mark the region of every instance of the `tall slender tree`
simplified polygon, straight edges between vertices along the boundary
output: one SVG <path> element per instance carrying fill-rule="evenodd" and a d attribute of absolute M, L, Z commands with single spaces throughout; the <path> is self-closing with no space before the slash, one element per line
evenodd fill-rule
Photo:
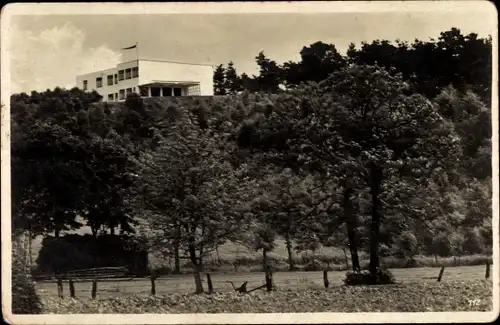
<path fill-rule="evenodd" d="M 217 66 L 214 72 L 213 78 L 214 90 L 214 94 L 217 95 L 227 95 L 226 86 L 227 83 L 225 73 L 226 75 L 226 71 L 223 65 L 222 64 Z"/>

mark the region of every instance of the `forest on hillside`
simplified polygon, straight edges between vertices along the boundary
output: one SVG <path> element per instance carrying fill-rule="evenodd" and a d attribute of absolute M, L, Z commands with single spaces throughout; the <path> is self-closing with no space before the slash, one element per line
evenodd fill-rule
<path fill-rule="evenodd" d="M 284 238 L 288 248 L 290 269 L 294 268 L 292 255 L 297 251 L 314 250 L 321 246 L 346 247 L 355 273 L 361 269 L 359 254 L 363 251 L 369 255 L 369 270 L 375 283 L 381 257 L 394 256 L 410 260 L 418 255 L 440 257 L 479 254 L 492 255 L 491 87 L 492 59 L 491 38 L 483 39 L 474 34 L 464 35 L 457 29 L 451 29 L 433 40 L 412 43 L 380 41 L 350 47 L 346 56 L 339 55 L 334 45 L 317 42 L 300 50 L 302 61 L 278 64 L 261 53 L 255 58 L 261 71 L 258 76 L 238 75 L 233 64 L 218 67 L 214 74 L 215 98 L 144 99 L 132 93 L 124 103 L 102 103 L 98 93 L 61 89 L 11 95 L 12 229 L 14 236 L 24 235 L 63 238 L 66 231 L 88 226 L 92 229 L 91 241 L 106 236 L 125 238 L 124 242 L 175 257 L 177 270 L 181 260 L 188 260 L 194 271 L 198 291 L 203 292 L 200 276 L 206 256 L 228 241 L 239 243 L 261 253 L 264 268 L 278 238 Z M 61 242 L 51 246 L 49 257 L 58 255 L 57 249 L 69 249 Z"/>

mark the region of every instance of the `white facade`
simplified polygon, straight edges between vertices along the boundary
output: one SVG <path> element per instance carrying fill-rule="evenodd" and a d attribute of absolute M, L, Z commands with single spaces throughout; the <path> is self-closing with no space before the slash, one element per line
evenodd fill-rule
<path fill-rule="evenodd" d="M 144 97 L 192 96 L 213 96 L 213 67 L 209 65 L 180 63 L 157 60 L 140 59 L 122 63 L 113 68 L 77 76 L 76 80 L 78 88 L 85 90 L 95 90 L 102 96 L 104 101 L 120 101 L 125 99 L 129 93 L 137 93 Z"/>

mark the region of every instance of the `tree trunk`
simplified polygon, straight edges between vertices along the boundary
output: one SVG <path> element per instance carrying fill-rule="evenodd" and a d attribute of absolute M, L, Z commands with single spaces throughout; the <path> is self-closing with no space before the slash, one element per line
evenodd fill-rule
<path fill-rule="evenodd" d="M 176 224 L 175 232 L 174 245 L 174 269 L 173 273 L 176 274 L 180 274 L 180 252 L 179 254 L 180 248 L 180 229 L 181 231 L 180 225 Z"/>
<path fill-rule="evenodd" d="M 287 232 L 286 236 L 285 241 L 286 239 L 286 246 L 288 254 L 288 256 L 289 270 L 292 271 L 295 269 L 292 252 L 292 246 L 290 238 L 290 236 Z"/>
<path fill-rule="evenodd" d="M 198 262 L 199 268 L 201 272 L 204 271 L 203 257 L 204 251 L 203 252 L 203 247 L 202 245 L 199 249 L 199 255 Z"/>
<path fill-rule="evenodd" d="M 200 243 L 198 247 L 199 247 L 199 266 L 201 271 L 204 271 L 204 265 L 203 261 L 205 252 L 204 249 L 204 244 Z M 201 238 L 205 238 L 206 229 L 206 225 L 202 223 L 201 228 Z"/>
<path fill-rule="evenodd" d="M 351 187 L 347 187 L 344 191 L 343 198 L 343 208 L 346 222 L 348 239 L 352 265 L 353 272 L 360 273 L 360 267 L 359 256 L 357 247 L 356 224 L 356 218 L 353 212 L 352 202 L 351 197 L 354 191 Z"/>
<path fill-rule="evenodd" d="M 344 254 L 347 271 L 349 268 L 349 266 L 347 253 L 345 247 L 342 247 L 343 252 Z"/>
<path fill-rule="evenodd" d="M 204 270 L 203 256 L 201 254 L 199 257 L 199 263 L 198 263 L 200 271 L 203 272 Z"/>
<path fill-rule="evenodd" d="M 195 288 L 195 293 L 199 294 L 204 292 L 201 275 L 201 269 L 196 256 L 196 251 L 194 245 L 194 239 L 192 239 L 191 241 L 190 239 L 189 249 L 190 259 L 193 265 L 194 272 Z"/>
<path fill-rule="evenodd" d="M 195 289 L 195 293 L 198 294 L 200 294 L 204 292 L 202 281 L 202 279 L 200 265 L 195 265 L 194 270 Z"/>
<path fill-rule="evenodd" d="M 315 272 L 317 268 L 316 269 L 315 253 L 315 249 L 312 249 L 312 267 Z"/>
<path fill-rule="evenodd" d="M 382 204 L 380 198 L 380 191 L 382 179 L 382 171 L 378 166 L 372 165 L 370 171 L 370 181 L 372 204 L 372 218 L 370 226 L 370 261 L 369 268 L 371 279 L 372 284 L 376 284 L 377 269 L 379 266 L 379 256 L 378 251 L 380 238 L 379 238 L 381 219 L 381 211 Z"/>
<path fill-rule="evenodd" d="M 29 261 L 28 246 L 28 239 L 29 237 L 27 232 L 23 232 L 21 236 L 19 237 L 23 239 L 20 239 L 20 241 L 21 245 L 19 246 L 21 249 L 23 253 L 23 260 L 24 265 L 28 265 Z"/>
<path fill-rule="evenodd" d="M 95 227 L 97 226 L 93 223 L 90 223 L 90 227 L 92 235 L 94 238 L 97 237 L 98 231 L 98 227 Z"/>
<path fill-rule="evenodd" d="M 53 208 L 52 215 L 54 222 L 54 235 L 57 239 L 59 237 L 60 231 L 58 226 L 57 217 L 57 210 L 56 201 L 54 198 L 53 204 Z"/>
<path fill-rule="evenodd" d="M 218 266 L 222 265 L 221 264 L 221 261 L 219 253 L 218 246 L 215 247 L 216 252 L 217 262 Z"/>
<path fill-rule="evenodd" d="M 262 260 L 263 265 L 263 269 L 265 272 L 268 268 L 267 253 L 267 249 L 264 248 L 263 251 L 263 262 Z"/>
<path fill-rule="evenodd" d="M 29 262 L 30 268 L 33 264 L 32 245 L 32 236 L 31 232 L 28 232 L 28 250 Z"/>
<path fill-rule="evenodd" d="M 174 269 L 173 273 L 176 274 L 180 274 L 180 261 L 179 246 L 176 242 L 176 244 L 174 248 Z"/>

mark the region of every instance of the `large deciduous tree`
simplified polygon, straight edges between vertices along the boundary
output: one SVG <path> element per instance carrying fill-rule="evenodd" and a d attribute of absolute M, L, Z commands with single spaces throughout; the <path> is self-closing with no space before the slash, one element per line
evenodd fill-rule
<path fill-rule="evenodd" d="M 159 146 L 153 151 L 146 151 L 138 161 L 140 168 L 138 180 L 141 196 L 137 205 L 141 211 L 147 211 L 151 218 L 149 219 L 154 246 L 167 253 L 182 251 L 193 266 L 197 294 L 203 292 L 201 273 L 203 269 L 203 258 L 218 246 L 243 229 L 245 213 L 245 201 L 248 191 L 243 191 L 244 166 L 236 171 L 226 159 L 226 147 L 228 143 L 224 137 L 210 128 L 201 128 L 195 115 L 185 110 L 172 109 L 170 113 L 173 118 Z"/>
<path fill-rule="evenodd" d="M 321 42 L 316 42 L 308 46 L 304 46 L 300 52 L 301 61 L 297 63 L 293 62 L 288 62 L 284 64 L 284 77 L 289 85 L 299 85 L 300 83 L 310 81 L 319 82 L 327 78 L 332 73 L 345 66 L 346 62 L 345 58 L 339 53 L 334 45 Z"/>
<path fill-rule="evenodd" d="M 132 220 L 127 214 L 124 200 L 128 185 L 126 179 L 129 157 L 127 151 L 113 135 L 113 129 L 117 124 L 118 117 L 105 109 L 101 110 L 93 105 L 101 99 L 96 92 L 86 93 L 77 89 L 65 90 L 57 88 L 42 93 L 32 92 L 31 96 L 24 94 L 12 95 L 12 177 L 14 185 L 12 189 L 14 229 L 30 231 L 31 235 L 45 235 L 53 231 L 57 237 L 61 232 L 83 226 L 77 220 L 77 216 L 84 217 L 95 233 L 102 225 L 111 229 L 120 226 L 121 231 L 131 231 Z"/>
<path fill-rule="evenodd" d="M 425 183 L 434 168 L 449 168 L 457 163 L 460 151 L 459 140 L 451 124 L 441 117 L 433 104 L 422 96 L 411 92 L 409 85 L 404 81 L 401 75 L 395 75 L 386 70 L 376 66 L 351 66 L 333 74 L 326 80 L 320 84 L 321 92 L 332 99 L 333 108 L 331 122 L 338 133 L 344 150 L 359 163 L 358 173 L 370 190 L 371 211 L 370 232 L 370 273 L 375 283 L 376 273 L 379 263 L 380 228 L 384 221 L 383 211 L 390 207 L 391 202 L 384 201 L 384 193 L 391 191 L 395 179 L 409 187 L 418 186 Z"/>

